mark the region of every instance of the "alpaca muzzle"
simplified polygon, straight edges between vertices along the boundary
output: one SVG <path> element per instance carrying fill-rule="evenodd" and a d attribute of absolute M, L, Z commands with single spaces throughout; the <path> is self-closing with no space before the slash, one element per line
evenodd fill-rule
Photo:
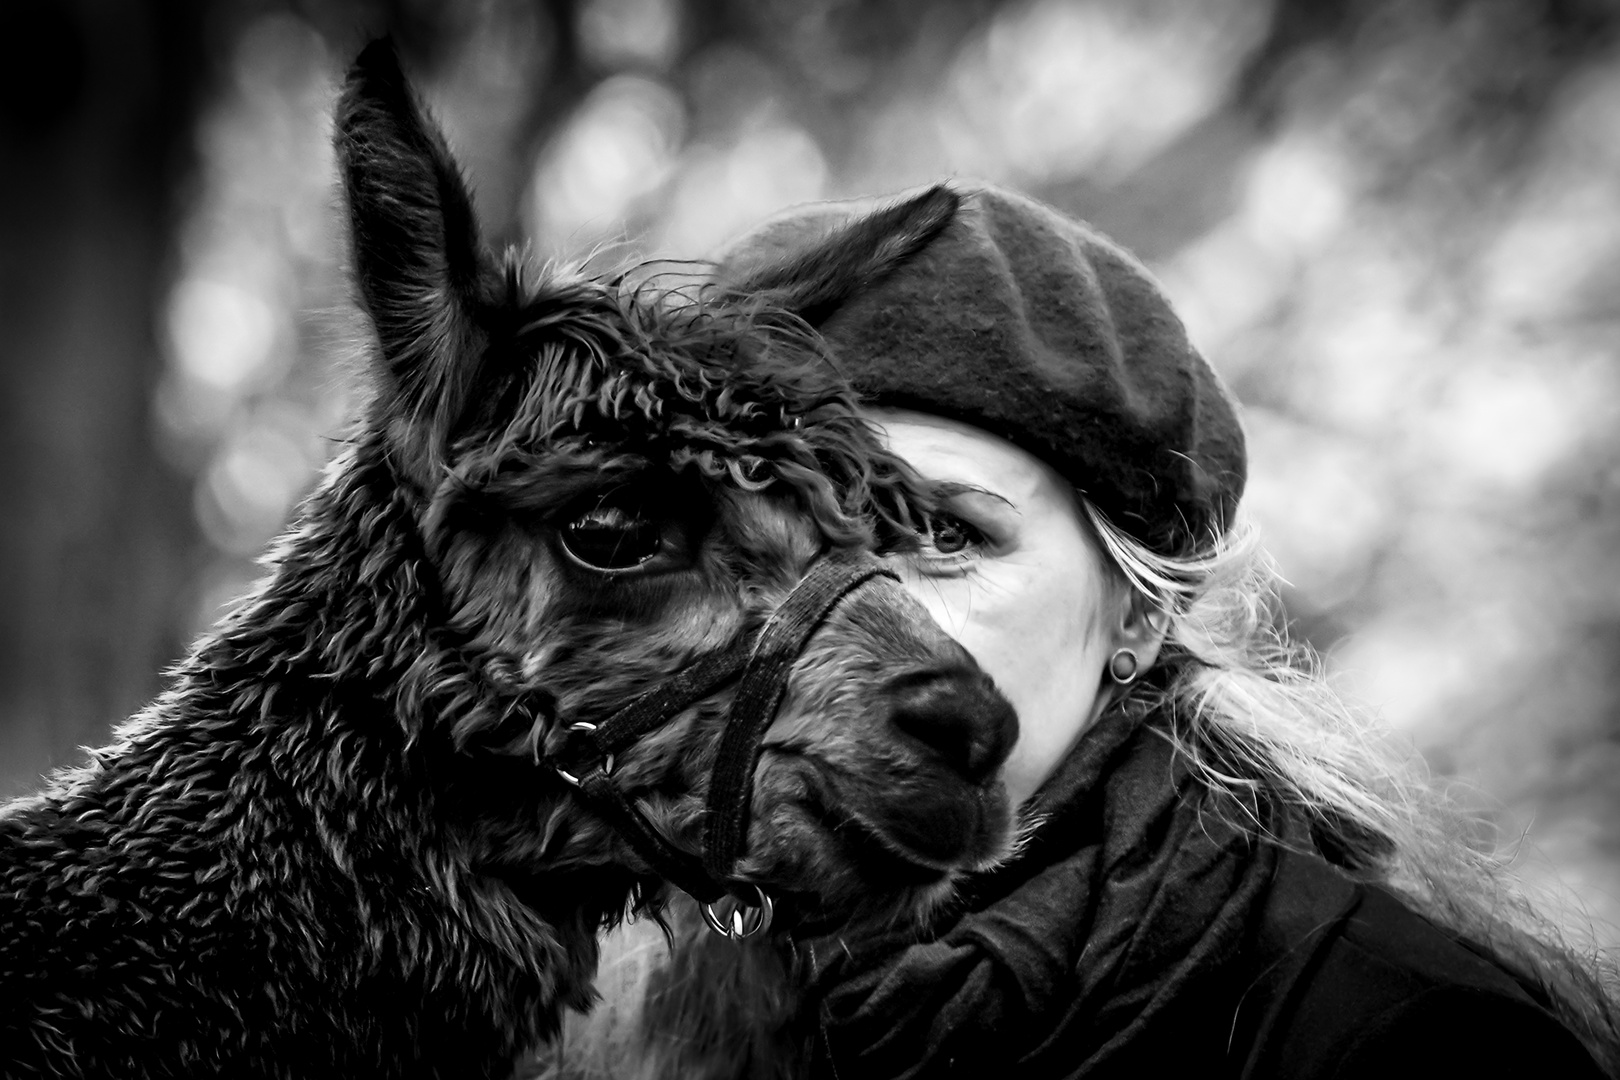
<path fill-rule="evenodd" d="M 876 576 L 898 577 L 870 555 L 833 552 L 817 561 L 758 633 L 703 655 L 659 686 L 638 697 L 600 723 L 576 722 L 568 728 L 583 751 L 558 755 L 549 763 L 593 811 L 606 820 L 653 870 L 699 901 L 711 929 L 736 940 L 764 932 L 771 924 L 772 900 L 759 885 L 745 883 L 755 897 L 746 901 L 731 882 L 733 869 L 746 845 L 755 770 L 763 737 L 780 705 L 794 665 L 819 626 L 847 595 Z M 705 836 L 700 857 L 681 851 L 660 834 L 614 783 L 611 775 L 615 756 L 689 707 L 735 681 L 738 685 L 723 727 L 708 790 Z"/>

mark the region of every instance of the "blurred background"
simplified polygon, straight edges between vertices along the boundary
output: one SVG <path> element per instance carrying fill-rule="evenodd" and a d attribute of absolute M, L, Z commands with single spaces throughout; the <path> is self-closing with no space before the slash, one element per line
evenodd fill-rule
<path fill-rule="evenodd" d="M 1372 704 L 1523 845 L 1520 869 L 1535 884 L 1557 884 L 1620 945 L 1620 267 L 1620 0 L 516 0 L 10 0 L 0 14 L 0 798 L 29 790 L 160 689 L 160 673 L 255 575 L 254 560 L 313 481 L 343 423 L 361 327 L 349 301 L 330 143 L 330 112 L 345 63 L 368 37 L 390 31 L 474 182 L 488 237 L 548 256 L 702 255 L 765 214 L 803 200 L 896 190 L 945 176 L 984 177 L 1019 187 L 1101 226 L 1160 273 L 1193 335 L 1244 401 L 1254 460 L 1249 501 L 1289 581 L 1288 615 L 1347 691 Z"/>

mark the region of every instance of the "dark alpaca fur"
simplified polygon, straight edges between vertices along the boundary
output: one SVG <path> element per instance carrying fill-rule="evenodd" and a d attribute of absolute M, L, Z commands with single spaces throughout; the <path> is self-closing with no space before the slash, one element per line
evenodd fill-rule
<path fill-rule="evenodd" d="M 505 1076 L 515 1055 L 555 1032 L 563 1008 L 589 1008 L 599 927 L 662 895 L 642 862 L 537 759 L 560 746 L 567 717 L 600 715 L 762 623 L 823 549 L 871 544 L 873 527 L 901 531 L 928 500 L 855 414 L 852 396 L 789 316 L 758 304 L 661 294 L 649 285 L 548 275 L 533 287 L 483 252 L 457 168 L 413 100 L 389 48 L 374 45 L 358 61 L 338 110 L 338 152 L 352 223 L 359 295 L 376 329 L 375 393 L 354 437 L 269 558 L 267 579 L 175 669 L 169 689 L 82 768 L 58 775 L 44 792 L 0 809 L 0 1061 L 6 1076 Z M 893 672 L 972 664 L 892 581 L 863 584 L 831 615 L 799 662 L 758 770 L 749 847 L 738 876 L 772 883 L 788 919 L 922 911 L 948 893 L 952 873 L 995 857 L 1005 845 L 1007 812 L 995 788 L 953 775 L 935 753 L 865 715 Z M 615 763 L 616 781 L 675 842 L 693 851 L 726 693 L 652 734 Z M 636 484 L 662 491 L 691 563 L 660 574 L 595 577 L 561 557 L 557 532 L 603 497 Z M 959 851 L 918 856 L 909 844 L 945 819 L 960 824 Z"/>

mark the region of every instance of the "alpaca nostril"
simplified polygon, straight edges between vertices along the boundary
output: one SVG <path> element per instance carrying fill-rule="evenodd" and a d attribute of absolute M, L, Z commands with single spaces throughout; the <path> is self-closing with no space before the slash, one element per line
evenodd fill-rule
<path fill-rule="evenodd" d="M 1018 736 L 1017 715 L 986 674 L 970 669 L 928 669 L 896 676 L 885 685 L 891 721 L 897 728 L 940 753 L 947 763 L 972 782 L 987 780 L 1005 760 Z"/>

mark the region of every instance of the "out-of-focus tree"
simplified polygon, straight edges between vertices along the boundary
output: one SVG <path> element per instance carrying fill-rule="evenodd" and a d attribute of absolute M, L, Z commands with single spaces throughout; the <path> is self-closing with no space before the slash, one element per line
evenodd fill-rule
<path fill-rule="evenodd" d="M 186 478 L 167 467 L 156 452 L 150 419 L 150 399 L 164 362 L 153 323 L 167 292 L 172 226 L 179 220 L 195 107 L 206 79 L 199 3 L 18 1 L 0 8 L 0 333 L 0 602 L 0 794 L 36 783 L 40 768 L 72 759 L 77 744 L 104 740 L 109 721 L 137 706 L 159 686 L 158 669 L 177 654 L 188 614 L 182 601 L 199 557 Z"/>
<path fill-rule="evenodd" d="M 1052 0 L 476 0 L 217 0 L 179 35 L 142 38 L 118 29 L 145 9 L 69 7 L 82 36 L 135 42 L 124 55 L 83 54 L 86 85 L 157 78 L 130 57 L 161 47 L 185 74 L 102 106 L 154 113 L 140 168 L 117 157 L 123 114 L 58 104 L 56 143 L 20 128 L 6 139 L 31 163 L 7 174 L 61 216 L 30 219 L 27 193 L 7 200 L 7 306 L 7 492 L 18 513 L 5 533 L 18 600 L 7 605 L 2 785 L 16 791 L 152 688 L 153 661 L 219 612 L 311 481 L 345 412 L 344 360 L 358 347 L 333 196 L 327 117 L 343 64 L 366 36 L 391 31 L 471 175 L 492 240 L 533 243 L 536 256 L 616 262 L 638 255 L 704 256 L 746 225 L 794 201 L 896 190 L 944 176 L 981 176 L 1025 189 L 1110 231 L 1159 270 L 1194 335 L 1245 401 L 1254 457 L 1250 502 L 1280 560 L 1295 628 L 1325 653 L 1330 672 L 1372 702 L 1442 770 L 1478 778 L 1510 828 L 1527 827 L 1547 859 L 1526 863 L 1532 879 L 1559 872 L 1603 918 L 1620 920 L 1620 358 L 1620 2 L 1608 0 Z M 116 322 L 123 337 L 79 337 Z"/>

